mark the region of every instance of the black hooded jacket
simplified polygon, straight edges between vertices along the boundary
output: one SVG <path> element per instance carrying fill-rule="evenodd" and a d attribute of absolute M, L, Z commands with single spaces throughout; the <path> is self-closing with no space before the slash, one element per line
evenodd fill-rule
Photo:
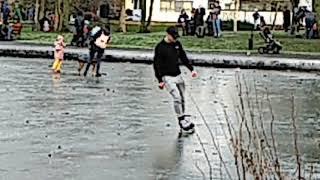
<path fill-rule="evenodd" d="M 178 41 L 174 43 L 168 43 L 164 40 L 163 40 L 156 46 L 155 50 L 154 63 L 154 67 L 155 75 L 159 82 L 163 82 L 162 79 L 163 76 L 177 76 L 181 74 L 181 72 L 179 67 L 180 61 L 181 59 L 181 63 L 185 65 L 190 71 L 193 71 L 193 67 L 190 63 L 189 59 L 187 57 L 186 53 L 183 48 L 180 42 Z"/>

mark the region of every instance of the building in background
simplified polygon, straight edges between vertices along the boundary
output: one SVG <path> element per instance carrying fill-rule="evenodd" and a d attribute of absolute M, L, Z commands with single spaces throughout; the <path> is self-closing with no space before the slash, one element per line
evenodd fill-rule
<path fill-rule="evenodd" d="M 245 22 L 249 22 L 253 23 L 253 19 L 252 16 L 254 12 L 254 9 L 258 8 L 260 15 L 264 16 L 265 20 L 267 24 L 272 24 L 276 16 L 276 25 L 283 25 L 283 16 L 282 11 L 285 6 L 292 10 L 291 0 L 240 0 L 240 10 L 238 14 L 238 20 Z M 191 8 L 197 8 L 201 6 L 208 10 L 206 13 L 208 14 L 213 5 L 215 0 L 154 0 L 153 10 L 152 21 L 157 22 L 176 22 L 179 16 L 181 9 L 185 9 L 190 16 L 191 12 Z M 220 4 L 223 10 L 221 16 L 222 20 L 233 20 L 235 11 L 235 0 L 219 0 Z M 139 9 L 139 0 L 126 0 L 125 5 L 126 9 Z M 312 9 L 313 1 L 315 0 L 300 0 L 299 6 L 300 5 L 306 6 L 310 9 Z M 147 0 L 147 11 L 150 5 L 150 0 Z"/>

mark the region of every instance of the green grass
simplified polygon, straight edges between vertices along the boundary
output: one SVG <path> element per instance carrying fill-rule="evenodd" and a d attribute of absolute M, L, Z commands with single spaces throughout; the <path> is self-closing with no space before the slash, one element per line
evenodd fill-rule
<path fill-rule="evenodd" d="M 180 41 L 181 41 L 186 49 L 191 51 L 204 52 L 246 52 L 248 47 L 248 39 L 251 32 L 243 31 L 238 33 L 228 32 L 224 32 L 223 37 L 219 39 L 215 39 L 211 37 L 200 38 L 192 37 L 181 37 Z M 125 48 L 150 49 L 154 48 L 157 43 L 164 37 L 165 33 L 163 32 L 156 32 L 145 34 L 130 32 L 125 34 L 116 32 L 112 36 L 112 47 L 117 48 Z M 299 54 L 315 52 L 320 52 L 320 40 L 313 40 L 299 39 L 291 37 L 284 33 L 280 32 L 276 32 L 275 35 L 276 39 L 280 41 L 282 44 L 286 53 L 291 54 L 297 53 Z M 38 44 L 53 44 L 54 40 L 59 33 L 54 33 L 33 32 L 29 29 L 25 29 L 20 37 L 19 42 L 31 43 Z M 264 44 L 263 40 L 260 37 L 256 32 L 254 35 L 254 48 L 256 49 L 260 46 Z M 72 37 L 72 33 L 60 33 L 65 36 L 66 42 L 70 42 Z M 256 50 L 252 51 L 256 53 Z"/>

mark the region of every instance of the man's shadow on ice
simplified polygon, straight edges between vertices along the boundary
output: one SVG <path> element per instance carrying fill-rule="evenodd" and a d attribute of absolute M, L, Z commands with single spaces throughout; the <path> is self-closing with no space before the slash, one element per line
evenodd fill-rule
<path fill-rule="evenodd" d="M 164 147 L 160 149 L 156 152 L 154 162 L 152 165 L 154 173 L 155 178 L 153 179 L 159 180 L 168 179 L 172 179 L 172 178 L 177 176 L 183 163 L 182 159 L 184 151 L 184 140 L 185 139 L 177 137 L 176 140 L 171 143 L 169 141 L 165 148 Z"/>

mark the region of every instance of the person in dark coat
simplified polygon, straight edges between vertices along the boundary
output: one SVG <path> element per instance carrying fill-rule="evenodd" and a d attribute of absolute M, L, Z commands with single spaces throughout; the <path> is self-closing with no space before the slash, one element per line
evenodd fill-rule
<path fill-rule="evenodd" d="M 313 31 L 314 25 L 316 22 L 315 14 L 314 13 L 310 11 L 306 11 L 305 15 L 305 19 L 306 37 L 307 39 L 311 39 L 313 36 Z"/>
<path fill-rule="evenodd" d="M 196 27 L 203 26 L 204 24 L 204 17 L 206 13 L 204 8 L 200 6 L 195 12 L 195 18 L 194 16 L 195 20 L 195 23 Z"/>
<path fill-rule="evenodd" d="M 180 68 L 180 62 L 184 65 L 191 71 L 192 77 L 197 77 L 197 73 L 194 69 L 184 50 L 182 44 L 178 40 L 179 34 L 175 27 L 170 27 L 166 30 L 167 34 L 166 37 L 158 43 L 155 49 L 154 62 L 153 66 L 154 68 L 155 76 L 159 83 L 159 88 L 162 89 L 166 88 L 168 92 L 172 97 L 174 104 L 174 108 L 179 125 L 182 132 L 194 132 L 194 123 L 189 120 L 186 115 L 185 110 L 185 85 Z"/>
<path fill-rule="evenodd" d="M 78 46 L 82 47 L 84 43 L 84 31 L 83 33 L 84 25 L 84 17 L 82 12 L 80 11 L 79 11 L 75 20 L 76 37 L 77 42 L 77 46 Z"/>
<path fill-rule="evenodd" d="M 285 32 L 288 32 L 289 28 L 291 25 L 291 13 L 289 9 L 287 8 L 289 7 L 284 7 L 283 16 L 283 27 Z"/>
<path fill-rule="evenodd" d="M 254 25 L 254 30 L 259 30 L 260 28 L 259 29 L 260 21 L 260 16 L 259 11 L 256 7 L 254 14 L 253 13 Z"/>
<path fill-rule="evenodd" d="M 190 19 L 187 24 L 187 34 L 193 36 L 195 33 L 195 14 L 196 10 L 194 7 L 191 11 L 191 15 Z"/>
<path fill-rule="evenodd" d="M 177 27 L 181 27 L 183 31 L 183 35 L 184 37 L 187 33 L 186 32 L 189 19 L 189 17 L 184 9 L 183 10 L 182 8 L 181 13 L 178 19 L 177 23 Z"/>

